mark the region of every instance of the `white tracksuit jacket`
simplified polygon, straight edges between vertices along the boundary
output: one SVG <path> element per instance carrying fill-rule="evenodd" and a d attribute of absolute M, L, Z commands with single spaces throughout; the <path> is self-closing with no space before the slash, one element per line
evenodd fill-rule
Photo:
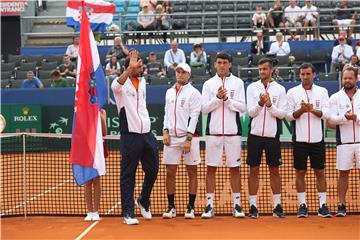
<path fill-rule="evenodd" d="M 137 133 L 141 134 L 150 132 L 150 120 L 148 111 L 146 105 L 146 79 L 140 76 L 138 89 L 137 91 L 129 78 L 128 78 L 123 85 L 119 84 L 116 78 L 112 83 L 111 87 L 113 91 L 116 103 L 119 116 L 120 128 L 120 134 L 129 133 Z"/>
<path fill-rule="evenodd" d="M 206 135 L 241 135 L 240 113 L 244 113 L 246 110 L 245 97 L 244 84 L 241 79 L 231 74 L 223 79 L 216 75 L 205 82 L 203 86 L 201 103 L 202 107 L 202 113 L 208 116 L 207 122 Z M 220 85 L 227 89 L 228 93 L 228 99 L 225 101 L 216 97 Z"/>
<path fill-rule="evenodd" d="M 165 107 L 165 112 L 163 125 L 163 129 L 169 129 L 169 135 L 179 137 L 185 136 L 189 132 L 193 134 L 195 133 L 196 128 L 201 109 L 201 96 L 200 92 L 189 83 L 185 85 L 180 87 L 177 92 L 175 86 L 174 86 L 167 90 L 166 94 Z"/>

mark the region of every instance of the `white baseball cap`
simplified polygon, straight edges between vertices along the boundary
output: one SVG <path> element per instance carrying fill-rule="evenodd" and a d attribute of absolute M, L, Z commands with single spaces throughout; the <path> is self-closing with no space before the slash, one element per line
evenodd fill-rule
<path fill-rule="evenodd" d="M 177 65 L 175 69 L 175 70 L 179 68 L 181 68 L 185 71 L 191 74 L 191 68 L 188 64 L 184 63 L 181 63 Z"/>

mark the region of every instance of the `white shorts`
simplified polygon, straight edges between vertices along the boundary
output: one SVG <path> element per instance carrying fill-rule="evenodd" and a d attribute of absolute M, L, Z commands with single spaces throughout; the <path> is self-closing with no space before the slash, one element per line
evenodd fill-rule
<path fill-rule="evenodd" d="M 206 149 L 205 154 L 206 152 L 205 162 L 207 166 L 220 167 L 223 165 L 222 156 L 223 156 L 223 152 L 225 149 L 226 159 L 226 167 L 236 167 L 240 166 L 242 162 L 241 157 L 241 136 L 206 136 Z"/>
<path fill-rule="evenodd" d="M 339 170 L 346 171 L 352 169 L 354 164 L 354 159 L 355 161 L 355 168 L 360 169 L 360 143 L 358 144 L 346 144 L 338 145 L 337 148 L 337 159 L 336 168 Z"/>
<path fill-rule="evenodd" d="M 181 156 L 184 155 L 184 164 L 187 165 L 197 165 L 201 162 L 200 155 L 200 149 L 199 144 L 200 140 L 198 137 L 194 137 L 191 142 L 191 148 L 189 153 L 185 154 L 183 154 L 183 150 L 182 145 L 185 140 L 186 140 L 186 136 L 182 137 L 172 137 L 174 136 L 170 137 L 170 146 L 165 146 L 164 144 L 164 152 L 163 159 L 162 163 L 168 165 L 178 165 L 180 162 Z"/>
<path fill-rule="evenodd" d="M 338 22 L 339 27 L 341 27 L 345 28 L 351 25 L 352 19 L 347 19 L 337 20 L 336 18 L 337 24 Z"/>

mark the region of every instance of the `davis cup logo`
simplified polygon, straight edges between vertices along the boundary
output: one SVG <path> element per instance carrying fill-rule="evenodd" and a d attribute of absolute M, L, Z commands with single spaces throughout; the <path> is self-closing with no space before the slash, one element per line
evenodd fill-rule
<path fill-rule="evenodd" d="M 316 100 L 315 103 L 316 108 L 320 108 L 320 100 Z"/>
<path fill-rule="evenodd" d="M 272 102 L 274 105 L 275 103 L 276 105 L 277 97 L 273 97 Z"/>

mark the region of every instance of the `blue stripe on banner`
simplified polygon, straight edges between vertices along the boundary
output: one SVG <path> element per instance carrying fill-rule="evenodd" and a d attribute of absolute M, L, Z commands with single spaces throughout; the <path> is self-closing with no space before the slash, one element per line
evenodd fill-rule
<path fill-rule="evenodd" d="M 99 109 L 103 108 L 103 107 L 107 102 L 108 97 L 107 86 L 107 82 L 102 68 L 101 65 L 99 65 L 95 72 L 96 85 L 97 87 L 96 92 L 97 90 L 98 103 Z"/>
<path fill-rule="evenodd" d="M 105 32 L 107 25 L 106 23 L 90 23 L 92 31 L 95 32 Z M 74 28 L 76 32 L 80 31 L 80 23 L 79 21 L 75 21 L 74 18 L 70 17 L 67 17 L 67 26 L 70 27 Z"/>
<path fill-rule="evenodd" d="M 80 186 L 93 179 L 99 176 L 98 170 L 94 168 L 90 168 L 82 166 L 76 164 L 72 164 L 72 166 L 73 176 L 78 186 Z"/>

